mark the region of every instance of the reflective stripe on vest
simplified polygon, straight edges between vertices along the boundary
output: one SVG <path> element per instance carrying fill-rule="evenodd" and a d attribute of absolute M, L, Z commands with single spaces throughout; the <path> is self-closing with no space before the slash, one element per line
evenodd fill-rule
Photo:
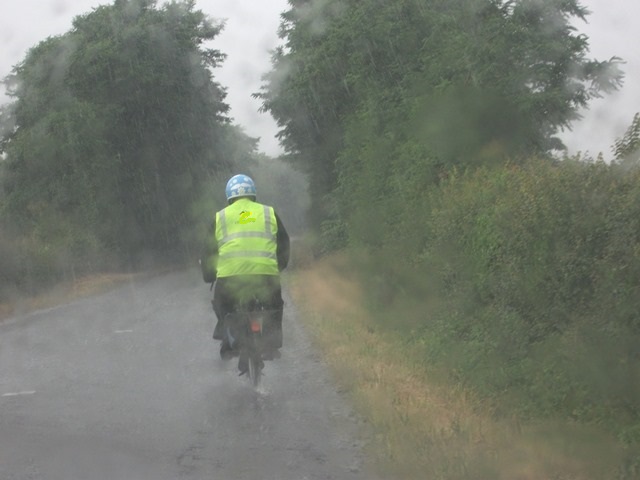
<path fill-rule="evenodd" d="M 272 208 L 252 201 L 248 199 L 240 199 L 216 214 L 216 238 L 219 254 L 216 267 L 218 277 L 224 277 L 240 275 L 278 275 L 276 234 L 277 236 L 277 226 Z"/>
<path fill-rule="evenodd" d="M 277 259 L 277 255 L 268 252 L 252 251 L 235 251 L 237 252 L 232 252 L 221 255 L 221 258 L 231 258 L 252 257 L 261 257 L 268 258 Z"/>

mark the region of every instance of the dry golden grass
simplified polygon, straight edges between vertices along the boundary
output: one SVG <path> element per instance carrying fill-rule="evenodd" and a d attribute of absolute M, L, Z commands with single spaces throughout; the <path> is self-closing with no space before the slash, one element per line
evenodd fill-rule
<path fill-rule="evenodd" d="M 377 332 L 362 305 L 362 295 L 356 282 L 344 275 L 344 258 L 336 257 L 314 264 L 311 268 L 298 272 L 291 283 L 292 295 L 302 310 L 305 323 L 309 326 L 316 343 L 321 349 L 341 389 L 347 392 L 355 407 L 374 429 L 375 436 L 371 449 L 382 472 L 393 479 L 461 479 L 536 480 L 540 479 L 579 480 L 618 478 L 615 473 L 623 452 L 620 446 L 602 433 L 573 425 L 522 425 L 515 420 L 498 422 L 492 419 L 489 409 L 469 393 L 454 386 L 432 381 L 418 354 L 391 334 Z"/>

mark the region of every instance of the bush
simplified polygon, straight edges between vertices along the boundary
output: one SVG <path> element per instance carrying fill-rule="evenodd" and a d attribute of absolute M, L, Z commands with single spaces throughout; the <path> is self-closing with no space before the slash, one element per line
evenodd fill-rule
<path fill-rule="evenodd" d="M 468 174 L 452 174 L 411 206 L 419 205 L 420 216 L 395 222 L 389 237 L 405 247 L 400 258 L 398 249 L 379 245 L 365 277 L 374 310 L 388 328 L 405 330 L 410 341 L 424 344 L 426 362 L 447 369 L 452 378 L 495 400 L 497 413 L 507 411 L 533 418 L 560 415 L 584 422 L 607 424 L 626 439 L 635 439 L 640 423 L 640 322 L 637 314 L 640 310 L 640 173 L 597 162 L 532 160 L 520 166 L 484 168 Z M 420 249 L 406 247 L 410 245 L 423 245 Z"/>

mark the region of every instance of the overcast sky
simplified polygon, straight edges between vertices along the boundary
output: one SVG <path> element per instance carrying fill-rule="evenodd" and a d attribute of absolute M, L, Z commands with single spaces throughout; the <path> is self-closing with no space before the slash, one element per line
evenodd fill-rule
<path fill-rule="evenodd" d="M 268 154 L 275 155 L 281 152 L 274 137 L 277 129 L 269 114 L 258 114 L 259 102 L 251 98 L 251 94 L 259 90 L 262 74 L 270 68 L 268 52 L 278 44 L 277 33 L 280 13 L 287 9 L 287 0 L 197 0 L 197 7 L 215 19 L 226 19 L 226 27 L 213 46 L 229 55 L 224 65 L 215 73 L 217 81 L 228 88 L 228 100 L 234 122 L 242 125 L 249 135 L 261 138 L 260 149 Z M 572 151 L 587 150 L 593 153 L 604 151 L 607 158 L 614 139 L 622 135 L 631 122 L 634 113 L 640 111 L 640 27 L 640 0 L 583 0 L 582 4 L 592 11 L 587 25 L 581 22 L 576 26 L 590 38 L 591 57 L 603 60 L 615 55 L 623 58 L 627 63 L 624 67 L 626 79 L 623 89 L 612 96 L 593 102 L 589 111 L 584 112 L 585 119 L 574 126 L 573 132 L 565 132 L 562 137 Z M 0 0 L 0 77 L 4 78 L 10 72 L 12 67 L 23 59 L 28 49 L 47 37 L 68 32 L 74 16 L 89 12 L 93 7 L 112 2 L 107 0 Z"/>

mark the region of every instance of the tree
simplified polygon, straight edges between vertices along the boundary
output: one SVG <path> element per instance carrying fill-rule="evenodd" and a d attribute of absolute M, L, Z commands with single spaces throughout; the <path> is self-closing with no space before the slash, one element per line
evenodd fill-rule
<path fill-rule="evenodd" d="M 384 143 L 386 155 L 397 155 L 399 151 L 417 151 L 429 170 L 433 165 L 467 165 L 487 155 L 475 155 L 496 144 L 504 155 L 545 153 L 563 146 L 554 133 L 569 126 L 589 100 L 620 86 L 621 78 L 616 57 L 608 61 L 588 60 L 588 40 L 571 25 L 572 18 L 585 18 L 587 12 L 577 0 L 441 0 L 358 1 L 294 0 L 283 17 L 280 34 L 285 44 L 273 54 L 273 70 L 267 75 L 260 96 L 264 109 L 271 112 L 281 128 L 279 136 L 290 160 L 310 176 L 312 200 L 317 213 L 316 226 L 329 216 L 325 207 L 340 178 L 350 184 L 343 191 L 354 191 L 353 172 L 388 170 L 391 158 L 370 150 L 367 145 Z M 359 144 L 344 145 L 346 137 Z M 356 161 L 357 169 L 346 165 Z"/>
<path fill-rule="evenodd" d="M 636 113 L 631 124 L 623 136 L 614 143 L 613 150 L 615 156 L 615 160 L 627 165 L 637 165 L 640 161 L 640 113 Z"/>
<path fill-rule="evenodd" d="M 13 102 L 5 112 L 1 147 L 6 157 L 3 182 L 6 195 L 6 214 L 26 232 L 30 232 L 50 243 L 56 236 L 51 233 L 65 225 L 58 236 L 60 245 L 81 237 L 122 254 L 136 254 L 146 250 L 165 253 L 183 248 L 183 231 L 191 229 L 196 220 L 190 216 L 191 206 L 201 195 L 208 181 L 218 173 L 228 171 L 232 162 L 224 156 L 234 138 L 229 131 L 224 89 L 215 81 L 212 71 L 225 57 L 219 50 L 204 47 L 204 43 L 215 39 L 223 25 L 214 23 L 195 7 L 194 0 L 172 1 L 159 8 L 155 0 L 116 0 L 113 4 L 98 7 L 90 13 L 76 17 L 69 33 L 47 39 L 30 50 L 25 58 L 4 81 Z"/>

